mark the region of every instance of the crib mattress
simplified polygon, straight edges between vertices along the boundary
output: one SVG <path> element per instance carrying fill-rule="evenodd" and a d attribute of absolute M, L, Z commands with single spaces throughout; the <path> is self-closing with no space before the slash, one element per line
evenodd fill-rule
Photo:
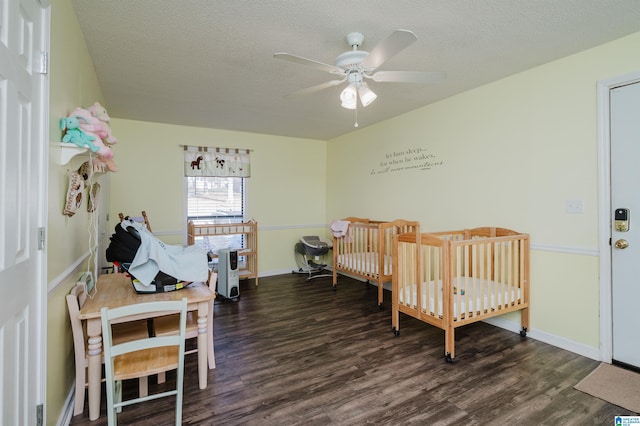
<path fill-rule="evenodd" d="M 359 252 L 355 253 L 339 254 L 337 257 L 337 266 L 369 275 L 378 275 L 380 270 L 379 265 L 379 253 L 375 252 Z M 383 259 L 384 267 L 383 275 L 391 276 L 392 270 L 392 257 L 386 254 Z"/>
<path fill-rule="evenodd" d="M 466 314 L 481 310 L 491 309 L 495 309 L 502 305 L 517 302 L 521 296 L 521 291 L 518 287 L 509 286 L 489 280 L 476 280 L 475 284 L 477 291 L 475 298 L 471 290 L 472 286 L 470 282 L 466 283 L 464 295 L 459 291 L 454 295 L 453 308 L 453 314 L 454 318 L 458 318 L 458 308 L 462 314 Z M 434 293 L 435 281 L 429 282 L 429 295 L 428 302 L 426 295 L 427 283 L 422 283 L 421 289 L 422 293 L 422 310 L 432 313 L 438 316 L 442 316 L 443 311 L 442 306 L 442 280 L 438 281 L 438 308 L 436 313 L 435 308 Z M 399 296 L 400 303 L 404 305 L 409 305 L 409 300 L 417 301 L 416 285 L 404 287 Z M 454 286 L 459 289 L 460 287 L 454 279 Z M 413 299 L 408 299 L 412 291 Z M 430 304 L 427 311 L 427 302 Z M 411 307 L 415 308 L 415 304 Z"/>

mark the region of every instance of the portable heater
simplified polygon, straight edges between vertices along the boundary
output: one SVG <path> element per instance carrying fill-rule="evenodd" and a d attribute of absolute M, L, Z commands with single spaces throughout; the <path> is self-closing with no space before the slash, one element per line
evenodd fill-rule
<path fill-rule="evenodd" d="M 228 249 L 220 249 L 218 252 L 218 275 L 217 292 L 220 296 L 231 299 L 232 298 L 239 298 L 240 295 L 239 290 L 238 250 Z"/>

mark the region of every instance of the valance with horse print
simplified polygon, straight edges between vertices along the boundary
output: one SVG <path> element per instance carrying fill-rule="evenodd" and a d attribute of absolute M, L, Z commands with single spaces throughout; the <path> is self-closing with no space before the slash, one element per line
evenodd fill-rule
<path fill-rule="evenodd" d="M 250 150 L 231 148 L 195 147 L 184 145 L 184 176 L 195 177 L 205 176 L 208 177 L 250 177 Z"/>

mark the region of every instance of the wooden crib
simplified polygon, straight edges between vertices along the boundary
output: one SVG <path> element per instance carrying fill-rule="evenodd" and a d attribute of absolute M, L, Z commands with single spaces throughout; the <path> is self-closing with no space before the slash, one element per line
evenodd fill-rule
<path fill-rule="evenodd" d="M 388 222 L 376 221 L 364 218 L 349 217 L 341 220 L 349 222 L 347 234 L 342 237 L 334 237 L 333 244 L 333 288 L 337 287 L 337 273 L 341 272 L 351 276 L 362 278 L 369 282 L 376 283 L 378 288 L 378 306 L 383 307 L 383 284 L 392 280 L 392 263 L 393 239 L 394 235 L 411 232 L 415 235 L 419 235 L 419 223 L 414 221 L 396 220 Z"/>
<path fill-rule="evenodd" d="M 529 235 L 502 228 L 483 227 L 449 232 L 421 233 L 418 238 L 414 232 L 395 236 L 393 246 L 392 313 L 392 328 L 395 334 L 399 335 L 399 312 L 403 313 L 445 330 L 445 359 L 451 363 L 455 356 L 455 344 L 454 331 L 457 327 L 514 311 L 521 310 L 521 336 L 526 336 L 529 320 L 529 268 L 530 262 Z M 422 283 L 418 291 L 417 282 Z"/>

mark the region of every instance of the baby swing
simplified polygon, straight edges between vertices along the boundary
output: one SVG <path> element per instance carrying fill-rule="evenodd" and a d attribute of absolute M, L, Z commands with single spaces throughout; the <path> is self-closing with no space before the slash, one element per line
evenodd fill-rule
<path fill-rule="evenodd" d="M 297 265 L 299 269 L 291 273 L 308 274 L 307 282 L 315 278 L 328 277 L 332 277 L 332 274 L 322 274 L 326 269 L 325 257 L 330 249 L 332 249 L 332 242 L 322 239 L 317 236 L 303 236 L 295 246 L 294 251 Z"/>

